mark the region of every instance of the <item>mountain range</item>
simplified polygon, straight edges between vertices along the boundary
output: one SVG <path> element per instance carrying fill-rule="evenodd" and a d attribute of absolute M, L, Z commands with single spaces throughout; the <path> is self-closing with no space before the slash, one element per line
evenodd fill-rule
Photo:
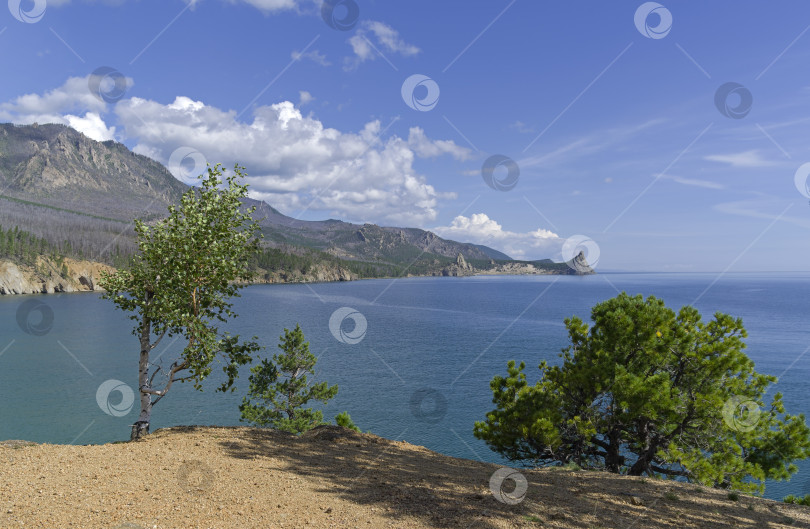
<path fill-rule="evenodd" d="M 66 126 L 57 124 L 25 125 L 0 124 L 0 229 L 18 229 L 42 251 L 114 266 L 121 266 L 136 249 L 132 219 L 155 220 L 166 215 L 168 205 L 178 202 L 188 186 L 178 180 L 161 164 L 114 141 L 97 142 Z M 489 247 L 444 239 L 429 231 L 416 228 L 383 227 L 372 224 L 355 224 L 332 219 L 323 221 L 303 221 L 286 216 L 265 202 L 248 199 L 245 206 L 256 206 L 255 216 L 263 232 L 266 255 L 256 265 L 266 281 L 349 279 L 369 277 L 412 275 L 466 275 L 477 273 L 592 273 L 582 255 L 569 265 L 550 261 L 514 261 L 508 256 Z M 0 245 L 0 258 L 21 259 L 17 255 Z"/>

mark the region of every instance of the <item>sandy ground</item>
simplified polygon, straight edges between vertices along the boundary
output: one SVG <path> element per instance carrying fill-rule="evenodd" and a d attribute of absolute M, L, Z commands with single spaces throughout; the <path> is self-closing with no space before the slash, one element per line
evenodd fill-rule
<path fill-rule="evenodd" d="M 743 496 L 735 502 L 722 492 L 693 485 L 591 472 L 560 470 L 523 471 L 528 487 L 522 502 L 514 504 L 498 501 L 490 489 L 490 479 L 498 466 L 439 455 L 421 447 L 333 427 L 318 428 L 301 437 L 252 428 L 180 427 L 160 430 L 140 442 L 84 446 L 42 445 L 14 442 L 0 443 L 2 474 L 0 482 L 0 528 L 162 529 L 289 528 L 415 528 L 448 527 L 499 528 L 515 527 L 554 528 L 767 528 L 810 527 L 810 508 Z M 512 493 L 513 482 L 506 480 L 506 494 Z"/>

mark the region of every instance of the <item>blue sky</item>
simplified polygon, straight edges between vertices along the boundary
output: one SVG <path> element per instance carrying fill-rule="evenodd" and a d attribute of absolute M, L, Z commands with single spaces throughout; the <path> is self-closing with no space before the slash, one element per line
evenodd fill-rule
<path fill-rule="evenodd" d="M 802 1 L 629 2 L 500 0 L 427 2 L 335 1 L 334 19 L 350 28 L 330 28 L 317 0 L 185 0 L 142 1 L 23 0 L 0 12 L 0 60 L 4 73 L 0 89 L 0 121 L 68 123 L 96 139 L 114 139 L 169 166 L 174 175 L 187 181 L 207 162 L 246 165 L 253 194 L 293 217 L 422 227 L 457 240 L 486 244 L 518 258 L 560 258 L 584 248 L 602 270 L 704 271 L 807 270 L 809 260 L 810 200 L 802 165 L 810 161 L 810 5 Z M 493 154 L 512 160 L 520 170 L 516 181 L 501 163 L 488 186 L 481 169 Z M 346 4 L 356 5 L 357 19 L 346 20 Z"/>

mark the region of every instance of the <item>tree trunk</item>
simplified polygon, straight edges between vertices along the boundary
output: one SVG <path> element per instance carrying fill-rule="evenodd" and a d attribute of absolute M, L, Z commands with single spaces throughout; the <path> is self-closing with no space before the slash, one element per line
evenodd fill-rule
<path fill-rule="evenodd" d="M 639 429 L 639 433 L 643 436 L 644 451 L 638 455 L 638 458 L 628 471 L 628 475 L 635 476 L 639 476 L 650 471 L 650 465 L 657 451 L 658 445 L 651 438 L 649 423 L 645 422 L 643 426 Z"/>
<path fill-rule="evenodd" d="M 608 445 L 606 449 L 605 463 L 606 471 L 613 473 L 619 473 L 624 459 L 620 454 L 620 432 L 614 428 L 608 434 Z"/>
<path fill-rule="evenodd" d="M 605 459 L 605 470 L 612 473 L 620 473 L 621 461 L 622 459 L 618 451 L 618 446 L 611 445 L 610 449 L 607 453 Z"/>
<path fill-rule="evenodd" d="M 137 440 L 149 433 L 152 404 L 151 394 L 146 391 L 150 389 L 149 372 L 149 359 L 151 348 L 151 322 L 145 315 L 142 320 L 140 342 L 139 374 L 138 381 L 140 400 L 140 414 L 138 420 L 132 425 L 131 436 L 131 441 Z"/>

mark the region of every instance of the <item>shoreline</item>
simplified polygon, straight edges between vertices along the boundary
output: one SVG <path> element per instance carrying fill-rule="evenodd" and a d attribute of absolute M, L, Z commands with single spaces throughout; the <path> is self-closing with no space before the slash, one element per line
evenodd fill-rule
<path fill-rule="evenodd" d="M 550 271 L 546 272 L 520 273 L 481 271 L 475 273 L 452 275 L 434 274 L 375 277 L 361 277 L 346 279 L 337 279 L 301 281 L 272 281 L 260 280 L 244 284 L 243 287 L 262 285 L 290 285 L 297 284 L 301 285 L 312 284 L 339 283 L 347 283 L 359 281 L 378 280 L 396 280 L 416 278 L 454 278 L 500 276 L 522 277 L 527 276 L 586 276 L 595 274 L 573 274 Z M 33 296 L 63 294 L 92 293 L 101 293 L 105 290 L 94 285 L 98 278 L 91 277 L 89 281 L 91 287 L 58 290 L 45 288 L 43 283 L 42 290 L 31 289 L 25 292 L 14 292 L 0 287 L 0 298 L 18 296 Z M 78 285 L 84 286 L 85 284 L 77 281 Z M 0 277 L 0 286 L 4 279 Z M 0 260 L 0 265 L 7 263 Z"/>

